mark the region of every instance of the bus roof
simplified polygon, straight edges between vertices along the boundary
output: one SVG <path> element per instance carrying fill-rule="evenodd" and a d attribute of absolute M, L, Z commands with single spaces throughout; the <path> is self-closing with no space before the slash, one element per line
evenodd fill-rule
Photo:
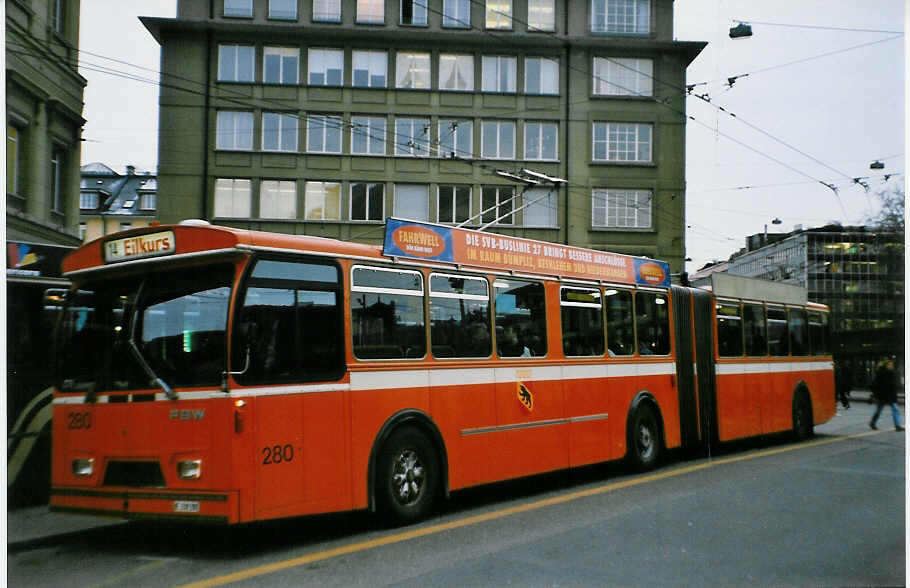
<path fill-rule="evenodd" d="M 384 247 L 321 237 L 257 231 L 212 225 L 199 221 L 186 222 L 176 225 L 160 225 L 118 233 L 87 243 L 66 257 L 62 263 L 64 275 L 70 276 L 112 268 L 124 263 L 146 263 L 166 257 L 197 255 L 238 250 L 264 250 L 320 253 L 352 258 L 386 260 L 408 259 L 475 269 L 485 269 L 595 281 L 665 287 L 670 285 L 669 264 L 661 261 L 465 229 L 401 219 L 390 218 L 386 223 Z"/>

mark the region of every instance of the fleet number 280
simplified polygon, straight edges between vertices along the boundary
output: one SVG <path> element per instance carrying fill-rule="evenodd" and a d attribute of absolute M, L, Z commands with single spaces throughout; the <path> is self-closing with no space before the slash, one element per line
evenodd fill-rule
<path fill-rule="evenodd" d="M 277 445 L 264 447 L 261 451 L 262 455 L 262 465 L 274 465 L 293 461 L 294 457 L 294 450 L 293 446 L 289 444 Z"/>

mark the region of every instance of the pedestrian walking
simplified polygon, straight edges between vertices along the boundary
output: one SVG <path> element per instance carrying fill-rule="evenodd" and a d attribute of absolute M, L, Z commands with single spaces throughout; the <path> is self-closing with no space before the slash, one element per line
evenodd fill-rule
<path fill-rule="evenodd" d="M 850 407 L 849 397 L 852 381 L 852 374 L 848 365 L 844 363 L 838 363 L 835 373 L 835 381 L 836 399 L 841 402 L 844 408 L 849 409 Z"/>
<path fill-rule="evenodd" d="M 897 402 L 897 392 L 896 388 L 897 382 L 893 361 L 889 359 L 884 359 L 877 365 L 871 386 L 873 395 L 875 397 L 877 405 L 870 423 L 871 429 L 877 429 L 876 423 L 885 405 L 890 405 L 896 431 L 905 430 L 901 423 L 901 417 Z"/>

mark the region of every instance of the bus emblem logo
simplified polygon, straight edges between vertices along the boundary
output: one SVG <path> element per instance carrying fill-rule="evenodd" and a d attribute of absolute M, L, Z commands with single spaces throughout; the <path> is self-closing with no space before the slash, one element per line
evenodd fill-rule
<path fill-rule="evenodd" d="M 191 421 L 196 421 L 203 420 L 205 416 L 205 409 L 185 410 L 187 409 L 180 410 L 174 409 L 170 411 L 170 420 Z"/>
<path fill-rule="evenodd" d="M 519 401 L 529 412 L 533 412 L 533 396 L 530 390 L 521 382 L 517 382 L 517 397 Z"/>

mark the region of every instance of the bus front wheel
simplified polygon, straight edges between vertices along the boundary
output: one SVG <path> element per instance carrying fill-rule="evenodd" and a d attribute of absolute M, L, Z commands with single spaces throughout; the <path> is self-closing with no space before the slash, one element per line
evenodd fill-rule
<path fill-rule="evenodd" d="M 633 466 L 640 470 L 649 470 L 656 466 L 660 458 L 662 443 L 659 423 L 653 409 L 646 404 L 641 404 L 636 409 L 630 423 L 628 438 L 628 455 Z"/>
<path fill-rule="evenodd" d="M 380 515 L 389 522 L 395 524 L 408 524 L 424 518 L 432 509 L 439 495 L 440 477 L 439 460 L 432 442 L 420 431 L 411 427 L 405 427 L 394 432 L 384 444 L 377 463 L 376 497 Z"/>

